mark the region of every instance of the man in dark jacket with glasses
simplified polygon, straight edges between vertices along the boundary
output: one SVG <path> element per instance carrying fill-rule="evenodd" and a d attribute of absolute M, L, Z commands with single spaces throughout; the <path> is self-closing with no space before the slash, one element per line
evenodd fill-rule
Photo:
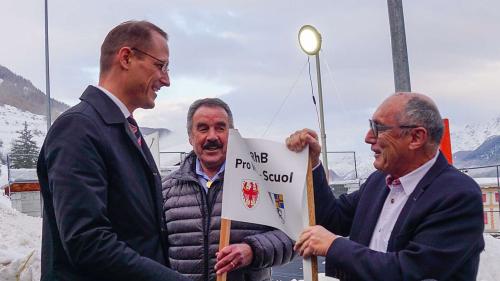
<path fill-rule="evenodd" d="M 316 167 L 313 171 L 317 225 L 306 229 L 301 235 L 295 247 L 303 256 L 317 255 L 326 257 L 326 276 L 336 276 L 342 280 L 475 280 L 478 270 L 480 253 L 484 249 L 483 228 L 483 208 L 480 188 L 473 180 L 450 165 L 439 150 L 443 129 L 443 122 L 436 106 L 428 96 L 414 93 L 396 93 L 385 100 L 374 113 L 365 140 L 374 153 L 376 172 L 372 173 L 358 191 L 335 198 L 327 183 L 324 171 L 319 162 L 320 146 L 315 132 L 305 129 L 292 134 L 286 141 L 291 150 L 300 151 L 309 145 L 311 160 Z"/>

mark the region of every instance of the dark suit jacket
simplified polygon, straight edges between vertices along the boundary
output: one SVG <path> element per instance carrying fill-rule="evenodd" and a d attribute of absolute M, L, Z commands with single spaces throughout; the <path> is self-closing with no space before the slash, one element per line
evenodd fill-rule
<path fill-rule="evenodd" d="M 166 244 L 163 234 L 162 199 L 160 178 L 157 168 L 147 147 L 140 148 L 123 114 L 110 98 L 95 87 L 89 86 L 80 98 L 81 102 L 61 115 L 50 128 L 39 156 L 37 168 L 44 204 L 42 247 L 42 281 L 53 280 L 61 281 L 134 280 L 183 280 L 183 277 L 166 267 Z"/>
<path fill-rule="evenodd" d="M 425 279 L 448 280 L 475 280 L 477 273 L 480 253 L 484 248 L 483 231 L 484 227 L 482 198 L 480 189 L 474 181 L 448 164 L 441 153 L 436 162 L 416 187 L 399 215 L 389 240 L 387 253 L 370 250 L 368 247 L 381 210 L 388 193 L 385 181 L 386 175 L 378 171 L 374 172 L 361 187 L 359 191 L 335 199 L 327 184 L 323 168 L 318 168 L 313 172 L 315 193 L 317 223 L 337 234 L 350 237 L 336 239 L 329 248 L 326 259 L 326 276 L 337 276 L 343 280 L 421 280 Z"/>

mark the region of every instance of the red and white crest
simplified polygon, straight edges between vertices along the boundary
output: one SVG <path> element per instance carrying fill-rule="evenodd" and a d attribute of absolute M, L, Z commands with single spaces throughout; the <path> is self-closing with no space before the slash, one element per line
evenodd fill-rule
<path fill-rule="evenodd" d="M 257 204 L 259 197 L 259 193 L 260 193 L 258 184 L 256 181 L 250 180 L 243 180 L 242 183 L 242 199 L 245 207 L 249 209 L 252 209 Z"/>

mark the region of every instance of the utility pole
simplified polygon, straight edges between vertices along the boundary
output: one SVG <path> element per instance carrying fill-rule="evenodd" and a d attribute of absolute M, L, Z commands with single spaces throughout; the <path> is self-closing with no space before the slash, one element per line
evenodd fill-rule
<path fill-rule="evenodd" d="M 51 104 L 50 85 L 49 62 L 49 56 L 48 21 L 48 0 L 44 0 L 45 6 L 45 55 L 46 77 L 46 84 L 47 106 L 47 130 L 46 135 L 48 134 L 51 124 Z M 43 199 L 42 194 L 40 188 L 40 215 L 43 219 Z"/>
<path fill-rule="evenodd" d="M 405 30 L 403 9 L 402 4 L 402 0 L 387 0 L 391 37 L 393 64 L 395 87 L 395 92 L 410 92 L 411 89 L 408 59 Z"/>
<path fill-rule="evenodd" d="M 48 31 L 48 0 L 45 0 L 45 56 L 46 78 L 46 84 L 47 106 L 47 134 L 51 125 L 51 107 L 50 88 L 50 84 L 49 63 L 49 52 Z"/>

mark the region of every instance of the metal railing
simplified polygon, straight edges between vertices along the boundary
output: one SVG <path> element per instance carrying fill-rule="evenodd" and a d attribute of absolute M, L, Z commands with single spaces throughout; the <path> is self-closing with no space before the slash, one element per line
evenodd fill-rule
<path fill-rule="evenodd" d="M 484 169 L 495 168 L 496 170 L 497 188 L 498 186 L 500 189 L 500 164 L 495 165 L 480 166 L 474 167 L 460 168 L 458 169 L 464 173 L 469 174 L 469 172 L 481 169 Z"/>
<path fill-rule="evenodd" d="M 160 163 L 162 163 L 162 155 L 166 155 L 179 154 L 179 159 L 178 163 L 181 163 L 186 157 L 189 152 L 179 151 L 160 151 Z"/>
<path fill-rule="evenodd" d="M 356 156 L 356 152 L 354 151 L 328 151 L 327 154 L 350 154 L 352 155 L 352 159 L 354 171 L 354 178 L 358 179 L 357 161 Z M 162 159 L 162 155 L 166 155 L 177 154 L 179 155 L 179 159 L 178 163 L 182 162 L 186 157 L 189 152 L 179 151 L 160 151 L 160 163 L 163 163 Z M 160 164 L 160 166 L 164 166 L 162 165 Z"/>
<path fill-rule="evenodd" d="M 354 151 L 327 151 L 327 154 L 352 154 L 353 163 L 354 165 L 355 179 L 359 178 L 358 177 L 357 165 L 356 152 Z M 331 167 L 333 166 L 328 165 Z"/>
<path fill-rule="evenodd" d="M 496 192 L 500 192 L 500 163 L 496 165 L 487 165 L 483 166 L 469 167 L 459 168 L 460 171 L 472 177 L 476 177 L 476 182 L 480 177 L 484 177 L 488 178 L 495 174 L 496 174 L 496 186 L 499 190 Z M 484 214 L 493 213 L 491 214 L 500 213 L 500 200 L 496 201 L 492 201 L 494 206 L 494 203 L 498 203 L 499 206 L 499 210 L 484 210 Z M 485 229 L 485 231 L 492 232 L 499 232 L 500 228 L 496 225 L 494 229 Z M 499 223 L 499 221 L 492 217 L 493 222 Z M 487 185 L 490 183 L 483 183 L 482 185 Z M 492 198 L 492 200 L 496 200 L 496 198 Z M 489 187 L 494 187 L 493 185 Z M 495 172 L 490 171 L 494 170 Z M 482 184 L 479 182 L 480 185 Z"/>

